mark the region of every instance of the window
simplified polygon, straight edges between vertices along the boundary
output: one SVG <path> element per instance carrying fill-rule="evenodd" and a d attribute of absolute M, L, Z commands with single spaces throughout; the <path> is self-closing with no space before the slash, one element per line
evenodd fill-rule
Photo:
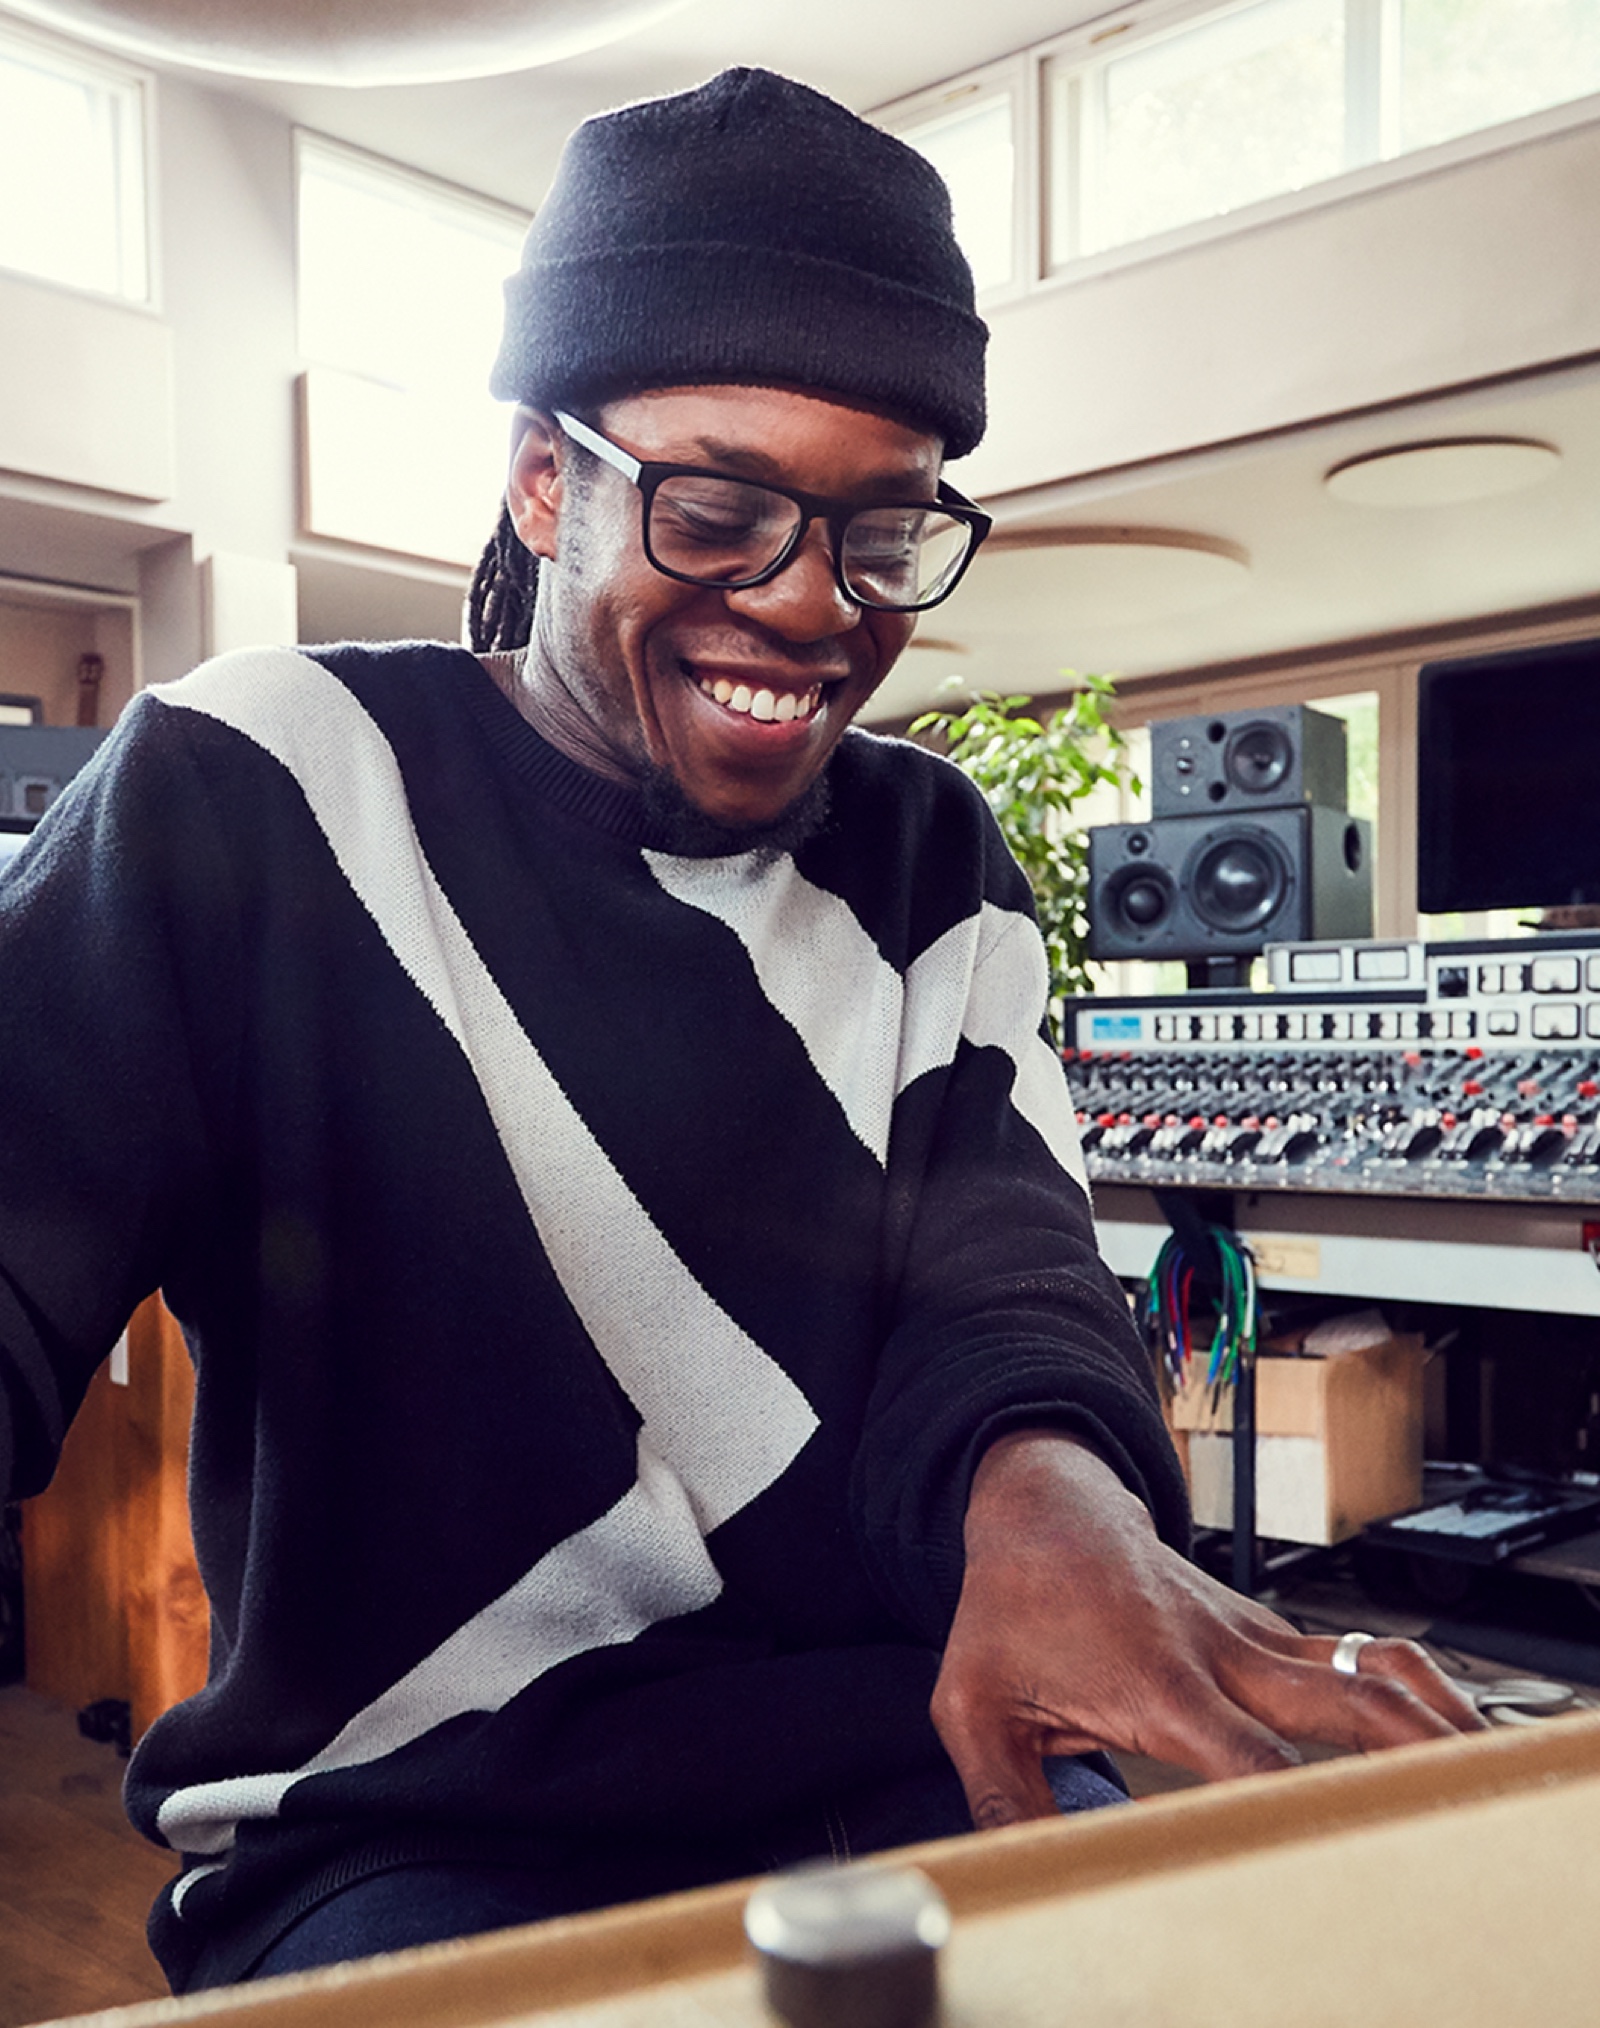
<path fill-rule="evenodd" d="M 930 157 L 951 186 L 958 234 L 985 296 L 1031 284 L 1174 231 L 1195 231 L 1263 202 L 1285 203 L 1358 170 L 1378 179 L 1406 174 L 1406 155 L 1446 144 L 1468 153 L 1496 143 L 1469 137 L 1600 94 L 1600 0 L 1230 0 L 1133 0 L 1133 4 L 1030 52 L 880 110 L 879 121 Z"/>
<path fill-rule="evenodd" d="M 950 189 L 956 237 L 972 266 L 977 290 L 990 295 L 1021 279 L 1019 179 L 1023 161 L 1020 139 L 1020 70 L 1010 63 L 975 76 L 948 90 L 922 95 L 898 108 L 888 123 L 894 132 L 930 160 Z"/>
<path fill-rule="evenodd" d="M 0 265 L 51 282 L 134 301 L 148 301 L 150 290 L 146 221 L 145 82 L 141 75 L 106 60 L 88 57 L 7 26 L 0 33 Z"/>
<path fill-rule="evenodd" d="M 1066 139 L 1054 155 L 1062 171 L 1052 205 L 1052 263 L 1145 237 L 1331 176 L 1344 166 L 1344 0 L 1259 0 L 1088 65 L 1051 71 L 1055 96 L 1052 133 Z"/>
<path fill-rule="evenodd" d="M 1399 96 L 1399 144 L 1403 149 L 1423 147 L 1558 104 L 1600 88 L 1600 7 L 1595 0 L 1403 0 L 1400 59 L 1395 83 Z"/>
<path fill-rule="evenodd" d="M 1051 169 L 1047 266 L 1057 270 L 1067 263 L 1322 183 L 1336 176 L 1600 91 L 1600 0 L 1245 0 L 1245 4 L 1183 13 L 1141 36 L 1138 15 L 1046 59 L 1044 73 Z"/>
<path fill-rule="evenodd" d="M 507 411 L 486 392 L 499 337 L 505 276 L 516 266 L 527 215 L 386 162 L 303 134 L 298 137 L 300 348 L 309 365 L 303 389 L 308 532 L 456 563 L 473 562 L 489 532 L 504 483 L 508 436 Z"/>

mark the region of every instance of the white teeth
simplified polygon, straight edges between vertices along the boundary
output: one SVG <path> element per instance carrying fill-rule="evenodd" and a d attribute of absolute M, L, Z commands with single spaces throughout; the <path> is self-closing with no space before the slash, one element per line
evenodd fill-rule
<path fill-rule="evenodd" d="M 786 723 L 811 716 L 821 704 L 822 688 L 819 684 L 806 693 L 776 692 L 766 687 L 754 690 L 744 684 L 735 684 L 726 678 L 711 679 L 700 678 L 698 686 L 704 694 L 729 710 L 742 715 L 748 715 L 760 722 Z"/>

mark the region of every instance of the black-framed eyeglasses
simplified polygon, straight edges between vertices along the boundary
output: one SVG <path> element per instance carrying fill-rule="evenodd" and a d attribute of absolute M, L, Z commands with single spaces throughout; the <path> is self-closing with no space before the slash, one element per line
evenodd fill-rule
<path fill-rule="evenodd" d="M 835 577 L 846 598 L 858 606 L 893 612 L 917 612 L 938 604 L 953 591 L 992 524 L 989 516 L 941 480 L 936 501 L 892 501 L 862 505 L 690 465 L 639 460 L 597 431 L 563 411 L 555 417 L 569 437 L 627 477 L 641 492 L 644 551 L 653 568 L 678 581 L 736 591 L 765 583 L 781 572 L 797 553 L 813 520 L 827 523 Z"/>

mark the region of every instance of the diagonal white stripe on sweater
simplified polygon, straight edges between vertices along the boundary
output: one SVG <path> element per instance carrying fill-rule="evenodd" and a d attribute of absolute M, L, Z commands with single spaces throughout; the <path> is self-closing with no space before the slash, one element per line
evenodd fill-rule
<path fill-rule="evenodd" d="M 1073 1106 L 1061 1063 L 1038 1031 L 1049 983 L 1043 944 L 1028 917 L 984 903 L 979 915 L 960 920 L 913 962 L 903 980 L 880 954 L 844 900 L 808 882 L 788 856 L 699 860 L 645 853 L 656 879 L 671 896 L 721 922 L 743 942 L 763 993 L 800 1036 L 819 1077 L 840 1106 L 852 1130 L 881 1163 L 886 1161 L 894 1099 L 924 1073 L 953 1062 L 959 1039 L 1005 1051 L 1015 1068 L 1011 1103 L 1042 1138 L 1055 1160 L 1089 1194 Z"/>
<path fill-rule="evenodd" d="M 410 819 L 398 762 L 379 729 L 343 684 L 313 661 L 288 649 L 230 653 L 151 695 L 228 724 L 277 759 L 298 783 L 347 881 L 469 1062 L 537 1232 L 578 1318 L 642 1417 L 640 1482 L 613 1510 L 554 1551 L 348 1726 L 322 1756 L 298 1770 L 223 1784 L 227 1799 L 195 1789 L 170 1796 L 160 1815 L 163 1833 L 186 1851 L 226 1849 L 239 1814 L 274 1814 L 285 1788 L 320 1765 L 353 1765 L 392 1751 L 458 1712 L 494 1709 L 562 1659 L 710 1602 L 720 1586 L 702 1537 L 774 1484 L 817 1428 L 816 1416 L 791 1379 L 726 1315 L 673 1252 L 572 1105 L 512 1012 L 428 866 Z"/>
<path fill-rule="evenodd" d="M 749 853 L 730 858 L 692 859 L 646 851 L 644 858 L 661 886 L 673 898 L 725 924 L 744 945 L 764 995 L 798 1034 L 822 1083 L 839 1104 L 852 1130 L 882 1165 L 887 1155 L 904 996 L 900 976 L 884 961 L 850 909 L 836 897 L 806 881 L 791 857 Z"/>
<path fill-rule="evenodd" d="M 227 1778 L 173 1792 L 160 1809 L 159 1826 L 171 1844 L 191 1855 L 229 1850 L 239 1820 L 275 1816 L 286 1792 L 304 1776 L 364 1764 L 400 1748 L 463 1711 L 496 1711 L 557 1663 L 600 1647 L 625 1643 L 659 1621 L 712 1602 L 722 1586 L 675 1475 L 652 1456 L 640 1437 L 638 1483 L 600 1519 L 553 1548 L 519 1582 L 453 1634 L 387 1691 L 351 1719 L 329 1745 L 295 1770 Z"/>

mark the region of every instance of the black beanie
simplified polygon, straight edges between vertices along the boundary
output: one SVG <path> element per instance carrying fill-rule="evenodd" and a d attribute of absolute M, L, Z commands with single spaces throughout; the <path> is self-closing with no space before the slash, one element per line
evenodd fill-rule
<path fill-rule="evenodd" d="M 949 195 L 937 171 L 915 150 L 812 89 L 761 69 L 738 68 L 686 93 L 634 104 L 585 121 L 568 139 L 550 195 L 529 229 L 518 272 L 506 282 L 506 329 L 490 385 L 500 399 L 575 407 L 646 387 L 716 383 L 786 383 L 869 402 L 941 435 L 950 458 L 969 452 L 983 434 L 985 326 L 976 314 L 970 267 L 953 237 Z"/>

